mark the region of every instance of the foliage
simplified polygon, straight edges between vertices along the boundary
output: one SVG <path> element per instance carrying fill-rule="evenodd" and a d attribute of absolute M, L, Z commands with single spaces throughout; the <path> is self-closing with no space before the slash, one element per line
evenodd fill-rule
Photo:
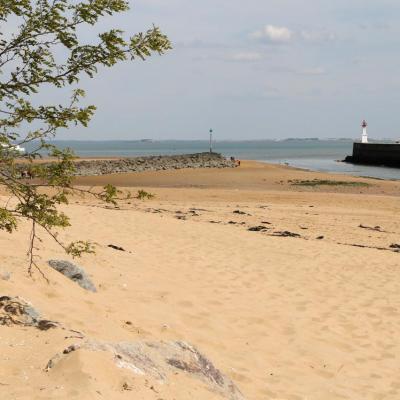
<path fill-rule="evenodd" d="M 111 67 L 122 60 L 144 60 L 154 53 L 162 54 L 172 47 L 168 39 L 155 25 L 145 33 L 138 33 L 126 39 L 121 30 L 113 29 L 99 34 L 95 43 L 87 43 L 82 36 L 82 28 L 94 29 L 102 19 L 128 10 L 129 0 L 0 0 L 0 178 L 0 183 L 6 187 L 13 198 L 0 208 L 0 229 L 11 233 L 16 229 L 21 218 L 29 220 L 32 224 L 31 242 L 28 253 L 30 257 L 29 274 L 36 265 L 34 253 L 38 227 L 48 233 L 73 257 L 92 251 L 91 245 L 83 240 L 64 245 L 58 238 L 56 230 L 70 226 L 69 217 L 59 210 L 59 205 L 68 203 L 68 197 L 79 189 L 73 188 L 74 156 L 70 150 L 59 150 L 48 141 L 56 135 L 58 129 L 78 125 L 87 126 L 96 109 L 94 105 L 80 106 L 79 102 L 85 95 L 84 91 L 76 86 L 82 76 L 94 77 L 100 67 Z M 37 97 L 43 89 L 52 88 L 60 89 L 60 94 L 65 93 L 65 88 L 71 87 L 70 99 L 64 104 L 41 104 Z M 115 204 L 118 194 L 116 189 L 108 185 L 102 192 L 92 194 L 107 203 Z M 19 160 L 15 145 L 27 146 L 33 149 L 24 155 L 24 164 Z M 34 161 L 44 155 L 54 157 L 57 161 L 46 166 Z M 21 171 L 25 176 L 34 177 L 34 180 L 21 179 Z"/>
<path fill-rule="evenodd" d="M 141 200 L 150 199 L 154 198 L 155 196 L 154 194 L 147 192 L 143 190 L 138 190 L 136 198 Z"/>

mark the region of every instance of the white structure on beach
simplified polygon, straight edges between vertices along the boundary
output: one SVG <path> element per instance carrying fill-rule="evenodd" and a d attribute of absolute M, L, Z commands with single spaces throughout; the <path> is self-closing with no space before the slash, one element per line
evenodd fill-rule
<path fill-rule="evenodd" d="M 368 126 L 366 120 L 363 120 L 361 125 L 363 129 L 362 132 L 362 137 L 361 142 L 364 143 L 368 143 L 367 126 Z"/>

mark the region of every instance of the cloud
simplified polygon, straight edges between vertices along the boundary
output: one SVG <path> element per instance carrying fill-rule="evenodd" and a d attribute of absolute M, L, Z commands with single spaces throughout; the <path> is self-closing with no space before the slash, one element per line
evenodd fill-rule
<path fill-rule="evenodd" d="M 311 42 L 325 42 L 332 41 L 336 39 L 336 35 L 331 32 L 326 31 L 322 30 L 304 30 L 300 31 L 299 35 L 304 41 Z"/>
<path fill-rule="evenodd" d="M 293 32 L 289 28 L 285 27 L 281 27 L 272 25 L 266 25 L 260 30 L 254 32 L 250 35 L 252 38 L 273 43 L 286 43 L 290 42 L 293 36 Z"/>
<path fill-rule="evenodd" d="M 269 43 L 282 44 L 300 40 L 304 42 L 316 43 L 329 42 L 337 39 L 335 34 L 325 29 L 312 29 L 293 30 L 287 27 L 271 25 L 266 25 L 261 29 L 250 34 L 250 38 Z"/>
<path fill-rule="evenodd" d="M 326 70 L 324 68 L 320 67 L 314 67 L 316 68 L 311 68 L 296 72 L 300 75 L 304 75 L 313 76 L 323 75 L 326 74 Z"/>
<path fill-rule="evenodd" d="M 237 52 L 226 57 L 226 60 L 230 61 L 243 62 L 250 62 L 259 61 L 263 59 L 263 54 L 259 52 Z"/>

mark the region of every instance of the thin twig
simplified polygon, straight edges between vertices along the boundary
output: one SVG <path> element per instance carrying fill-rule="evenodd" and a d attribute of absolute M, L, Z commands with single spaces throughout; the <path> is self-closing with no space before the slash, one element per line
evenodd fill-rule
<path fill-rule="evenodd" d="M 32 219 L 32 228 L 31 230 L 29 248 L 27 254 L 29 258 L 29 262 L 28 273 L 32 278 L 33 273 L 32 271 L 33 267 L 37 270 L 46 281 L 49 284 L 49 280 L 37 264 L 34 259 L 35 257 L 34 250 L 36 249 L 35 244 L 35 242 L 38 238 L 36 232 L 36 221 Z"/>

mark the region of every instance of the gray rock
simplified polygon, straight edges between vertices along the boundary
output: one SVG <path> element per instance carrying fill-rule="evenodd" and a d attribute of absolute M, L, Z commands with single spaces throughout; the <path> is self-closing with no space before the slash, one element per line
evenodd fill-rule
<path fill-rule="evenodd" d="M 49 260 L 48 263 L 51 267 L 59 272 L 79 285 L 86 290 L 96 292 L 97 290 L 95 286 L 86 273 L 83 268 L 79 267 L 68 261 L 60 260 Z"/>
<path fill-rule="evenodd" d="M 67 357 L 74 351 L 85 350 L 111 353 L 116 367 L 125 369 L 136 375 L 146 376 L 162 383 L 168 382 L 179 372 L 193 378 L 201 381 L 207 385 L 209 389 L 219 394 L 224 398 L 230 400 L 244 400 L 244 397 L 234 383 L 213 365 L 213 363 L 209 360 L 193 346 L 187 343 L 179 341 L 175 342 L 133 342 L 111 343 L 93 341 L 89 341 L 83 344 L 70 346 L 53 357 L 47 364 L 46 369 L 48 371 L 56 366 L 58 362 Z"/>
<path fill-rule="evenodd" d="M 47 330 L 58 326 L 57 322 L 41 319 L 40 314 L 30 303 L 19 297 L 1 296 L 0 299 L 0 325 L 13 326 L 13 325 L 34 327 L 41 330 Z"/>

